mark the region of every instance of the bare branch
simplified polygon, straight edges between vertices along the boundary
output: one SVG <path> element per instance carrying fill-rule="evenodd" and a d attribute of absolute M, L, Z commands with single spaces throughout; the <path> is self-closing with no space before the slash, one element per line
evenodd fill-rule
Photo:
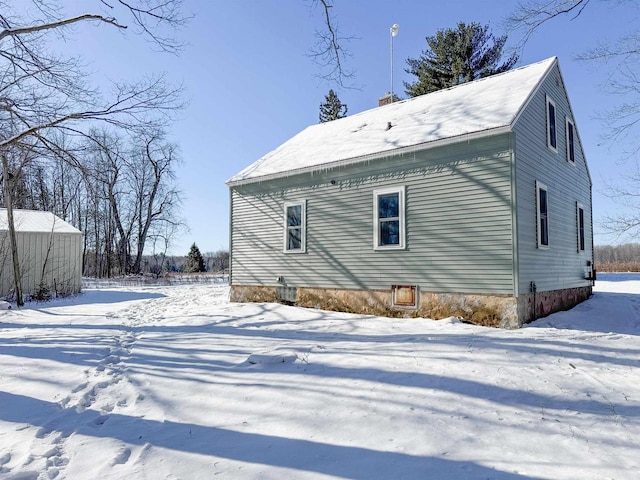
<path fill-rule="evenodd" d="M 182 0 L 139 0 L 139 5 L 137 5 L 130 0 L 117 0 L 119 4 L 128 9 L 131 16 L 141 32 L 151 39 L 151 41 L 163 51 L 173 53 L 177 53 L 183 48 L 184 44 L 180 42 L 170 35 L 163 35 L 160 33 L 165 26 L 171 33 L 182 28 L 191 20 L 192 16 L 186 16 L 182 14 Z"/>
<path fill-rule="evenodd" d="M 314 6 L 320 3 L 322 7 L 324 30 L 316 30 L 315 34 L 317 41 L 315 45 L 307 54 L 313 59 L 313 62 L 325 71 L 317 76 L 325 81 L 336 84 L 344 88 L 355 88 L 350 84 L 346 82 L 353 80 L 355 76 L 355 71 L 346 69 L 344 65 L 346 58 L 350 56 L 349 52 L 343 48 L 343 44 L 353 39 L 355 37 L 341 37 L 338 26 L 330 10 L 333 6 L 330 0 L 314 0 Z"/>
<path fill-rule="evenodd" d="M 529 0 L 518 2 L 516 9 L 512 14 L 508 16 L 506 21 L 511 29 L 524 29 L 525 32 L 522 40 L 521 47 L 525 44 L 533 33 L 542 25 L 557 17 L 572 14 L 570 20 L 574 20 L 579 17 L 591 0 Z"/>
<path fill-rule="evenodd" d="M 44 24 L 23 27 L 15 28 L 7 28 L 0 32 L 0 41 L 4 39 L 5 37 L 16 36 L 44 31 L 58 28 L 80 22 L 90 20 L 96 20 L 105 23 L 110 24 L 122 29 L 126 29 L 127 27 L 118 23 L 114 18 L 107 18 L 100 15 L 92 14 L 86 14 L 74 17 Z"/>

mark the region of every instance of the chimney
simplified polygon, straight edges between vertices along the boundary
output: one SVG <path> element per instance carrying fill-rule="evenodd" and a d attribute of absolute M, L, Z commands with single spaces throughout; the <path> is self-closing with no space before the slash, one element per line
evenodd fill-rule
<path fill-rule="evenodd" d="M 379 97 L 378 104 L 379 107 L 393 103 L 393 97 L 391 93 L 388 93 L 383 96 Z"/>

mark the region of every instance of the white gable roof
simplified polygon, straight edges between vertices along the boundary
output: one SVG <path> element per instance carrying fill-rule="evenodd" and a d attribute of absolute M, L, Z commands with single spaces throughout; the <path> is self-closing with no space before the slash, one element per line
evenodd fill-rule
<path fill-rule="evenodd" d="M 17 209 L 13 211 L 15 228 L 17 232 L 76 233 L 81 234 L 80 230 L 77 229 L 57 216 L 50 212 L 26 210 L 21 210 Z M 8 230 L 7 210 L 0 207 L 0 232 Z"/>
<path fill-rule="evenodd" d="M 255 182 L 354 162 L 376 156 L 388 155 L 401 152 L 408 147 L 425 147 L 430 143 L 445 140 L 451 141 L 467 135 L 488 135 L 501 128 L 511 128 L 518 115 L 546 74 L 557 61 L 556 56 L 543 61 L 489 77 L 366 111 L 340 119 L 310 126 L 227 181 L 231 185 Z"/>

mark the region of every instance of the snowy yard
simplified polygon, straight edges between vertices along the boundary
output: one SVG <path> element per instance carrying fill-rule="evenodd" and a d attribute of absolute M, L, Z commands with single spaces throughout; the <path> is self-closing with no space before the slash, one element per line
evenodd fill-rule
<path fill-rule="evenodd" d="M 209 285 L 114 287 L 87 290 L 75 299 L 28 305 L 24 310 L 0 310 L 0 479 L 331 479 L 632 479 L 640 472 L 640 282 L 621 275 L 602 276 L 593 298 L 569 312 L 558 313 L 515 332 L 472 326 L 454 320 L 392 319 L 335 313 L 271 304 L 229 304 L 227 286 Z"/>

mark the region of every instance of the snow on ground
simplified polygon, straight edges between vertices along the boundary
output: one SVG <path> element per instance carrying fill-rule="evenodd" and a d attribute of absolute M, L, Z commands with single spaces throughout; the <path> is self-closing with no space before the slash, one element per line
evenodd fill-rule
<path fill-rule="evenodd" d="M 220 285 L 147 286 L 92 289 L 75 298 L 0 311 L 0 479 L 330 479 L 622 479 L 637 478 L 640 463 L 640 282 L 629 277 L 610 275 L 598 282 L 595 296 L 571 311 L 555 314 L 514 332 L 462 324 L 454 320 L 394 319 L 328 312 L 273 304 L 229 304 L 228 287 Z"/>

